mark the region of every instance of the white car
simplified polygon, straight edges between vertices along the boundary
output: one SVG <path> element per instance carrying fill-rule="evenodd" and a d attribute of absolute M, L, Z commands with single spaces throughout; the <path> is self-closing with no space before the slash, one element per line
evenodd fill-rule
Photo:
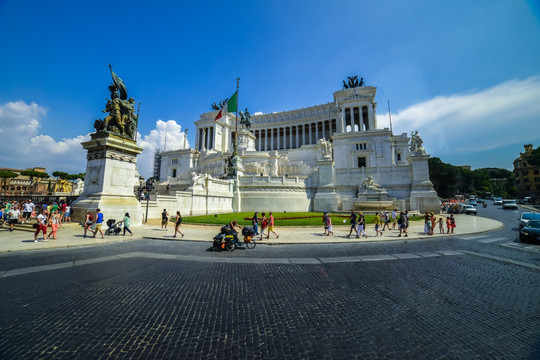
<path fill-rule="evenodd" d="M 466 205 L 466 204 L 462 206 L 462 208 L 461 212 L 467 214 L 472 214 L 477 215 L 477 211 L 476 207 L 475 207 L 471 205 Z"/>
<path fill-rule="evenodd" d="M 502 208 L 505 209 L 513 209 L 517 210 L 518 208 L 518 207 L 515 200 L 503 200 L 502 203 Z"/>
<path fill-rule="evenodd" d="M 493 204 L 496 205 L 502 205 L 503 203 L 503 201 L 501 197 L 494 197 L 493 200 Z"/>

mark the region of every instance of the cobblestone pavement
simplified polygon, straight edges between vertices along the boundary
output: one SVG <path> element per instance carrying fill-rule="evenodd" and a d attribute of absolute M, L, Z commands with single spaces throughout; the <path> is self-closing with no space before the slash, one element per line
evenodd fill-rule
<path fill-rule="evenodd" d="M 503 230 L 483 234 L 422 240 L 373 243 L 266 246 L 258 244 L 255 249 L 230 252 L 207 252 L 209 243 L 146 240 L 74 248 L 0 254 L 0 359 L 183 359 L 195 358 L 252 359 L 257 358 L 280 359 L 360 358 L 376 359 L 433 358 L 540 359 L 540 247 L 516 243 L 511 219 Z"/>
<path fill-rule="evenodd" d="M 539 286 L 537 270 L 462 253 L 461 255 L 373 261 L 309 264 L 242 264 L 147 258 L 128 258 L 2 278 L 0 282 L 4 290 L 0 296 L 0 358 L 9 359 L 62 358 L 66 359 L 167 358 L 427 358 L 536 358 L 540 356 L 539 327 L 540 309 L 538 303 Z"/>

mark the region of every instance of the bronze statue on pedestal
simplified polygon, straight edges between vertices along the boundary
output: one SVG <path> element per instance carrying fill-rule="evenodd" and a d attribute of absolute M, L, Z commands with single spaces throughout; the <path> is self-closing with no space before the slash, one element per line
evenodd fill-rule
<path fill-rule="evenodd" d="M 99 119 L 95 121 L 94 126 L 97 132 L 111 133 L 132 140 L 136 140 L 137 127 L 138 121 L 138 112 L 136 115 L 134 110 L 135 100 L 132 98 L 127 99 L 127 90 L 122 80 L 113 72 L 110 63 L 109 66 L 114 83 L 109 86 L 111 97 L 107 102 L 104 112 L 109 114 L 103 120 Z"/>

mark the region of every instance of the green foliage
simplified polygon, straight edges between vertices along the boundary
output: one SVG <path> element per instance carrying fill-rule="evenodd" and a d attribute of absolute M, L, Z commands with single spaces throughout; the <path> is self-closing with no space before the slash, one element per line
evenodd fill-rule
<path fill-rule="evenodd" d="M 531 165 L 535 166 L 539 166 L 540 164 L 540 145 L 539 147 L 533 150 L 527 160 L 527 162 Z"/>
<path fill-rule="evenodd" d="M 290 226 L 323 226 L 322 218 L 324 214 L 317 212 L 273 212 L 275 222 L 275 226 L 279 227 Z M 225 214 L 197 216 L 183 217 L 183 223 L 200 224 L 209 224 L 224 225 L 234 220 L 241 226 L 251 226 L 251 219 L 253 212 L 244 212 L 240 213 L 231 213 Z M 341 225 L 344 226 L 350 226 L 348 220 L 350 215 L 346 214 L 330 214 L 333 226 Z M 366 223 L 368 225 L 372 224 L 374 219 L 374 215 L 365 215 Z M 422 217 L 412 216 L 411 221 L 422 219 Z M 263 215 L 259 212 L 259 218 Z M 266 216 L 268 219 L 268 212 Z M 249 218 L 248 221 L 244 219 Z"/>
<path fill-rule="evenodd" d="M 21 175 L 26 176 L 27 176 L 33 179 L 36 178 L 48 178 L 50 177 L 49 174 L 43 172 L 39 172 L 34 170 L 24 170 L 20 172 Z"/>
<path fill-rule="evenodd" d="M 68 181 L 69 180 L 75 180 L 79 179 L 84 180 L 85 176 L 85 173 L 81 173 L 77 174 L 70 174 L 69 177 Z"/>
<path fill-rule="evenodd" d="M 473 170 L 466 169 L 442 162 L 439 158 L 435 157 L 429 159 L 429 167 L 430 179 L 433 183 L 439 197 L 444 198 L 450 198 L 458 194 L 466 195 L 469 194 L 482 194 L 489 192 L 495 195 L 511 198 L 517 196 L 517 190 L 514 184 L 515 180 L 513 172 L 500 168 L 484 168 Z"/>
<path fill-rule="evenodd" d="M 1 178 L 5 181 L 7 179 L 14 178 L 18 176 L 18 174 L 14 172 L 10 171 L 0 171 L 0 178 Z"/>
<path fill-rule="evenodd" d="M 65 180 L 69 180 L 70 175 L 68 173 L 59 171 L 54 171 L 52 174 L 54 177 Z"/>

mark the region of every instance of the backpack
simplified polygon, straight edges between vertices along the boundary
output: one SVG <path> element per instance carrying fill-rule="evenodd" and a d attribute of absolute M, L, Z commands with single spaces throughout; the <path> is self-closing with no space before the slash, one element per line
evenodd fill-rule
<path fill-rule="evenodd" d="M 263 220 L 261 224 L 262 228 L 266 228 L 268 224 L 267 220 L 265 220 L 267 219 Z"/>
<path fill-rule="evenodd" d="M 399 217 L 397 223 L 401 225 L 403 222 L 403 218 L 401 217 Z"/>

